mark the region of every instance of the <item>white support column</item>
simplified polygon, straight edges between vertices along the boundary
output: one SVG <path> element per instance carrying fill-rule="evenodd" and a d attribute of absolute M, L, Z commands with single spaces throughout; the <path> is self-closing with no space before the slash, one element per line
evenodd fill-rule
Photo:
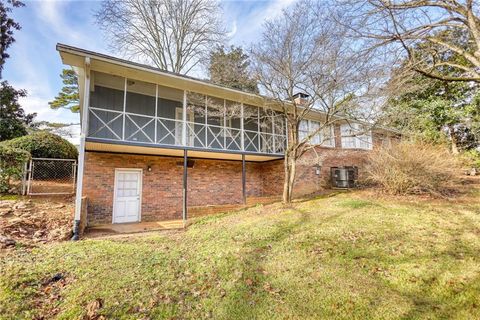
<path fill-rule="evenodd" d="M 154 137 L 154 142 L 156 145 L 157 141 L 157 134 L 158 116 L 158 84 L 154 87 L 156 88 L 155 99 L 155 114 Z"/>
<path fill-rule="evenodd" d="M 224 100 L 223 113 L 223 145 L 223 149 L 226 149 L 226 116 L 226 101 L 227 100 L 223 99 Z"/>
<path fill-rule="evenodd" d="M 244 151 L 245 151 L 244 138 L 244 106 L 242 101 L 241 106 L 241 120 L 240 124 L 241 134 L 241 150 Z"/>
<path fill-rule="evenodd" d="M 79 223 L 81 215 L 81 211 L 83 184 L 84 167 L 85 157 L 85 140 L 87 133 L 87 124 L 90 93 L 90 58 L 86 56 L 84 66 L 84 91 L 82 104 L 81 121 L 80 142 L 78 162 L 77 175 L 76 195 L 75 202 L 75 217 L 74 215 L 75 222 L 74 226 Z"/>
<path fill-rule="evenodd" d="M 208 148 L 209 144 L 208 146 L 208 109 L 207 96 L 205 96 L 205 148 Z"/>
<path fill-rule="evenodd" d="M 275 126 L 275 116 L 272 111 L 272 119 L 271 117 L 272 121 L 271 120 L 272 124 L 272 135 L 273 149 L 273 153 L 276 153 L 276 143 Z"/>
<path fill-rule="evenodd" d="M 184 89 L 183 103 L 182 122 L 182 144 L 183 146 L 187 146 L 187 135 L 186 137 L 187 131 L 187 126 L 186 128 L 187 122 L 186 124 L 187 118 L 187 95 L 185 90 Z"/>
<path fill-rule="evenodd" d="M 260 109 L 258 106 L 257 111 L 257 136 L 258 146 L 257 151 L 260 152 L 261 152 L 261 135 L 260 118 Z"/>
<path fill-rule="evenodd" d="M 122 139 L 124 142 L 125 138 L 125 133 L 126 115 L 126 107 L 127 89 L 127 79 L 125 76 L 124 81 L 124 94 L 123 111 L 123 117 L 122 134 Z"/>

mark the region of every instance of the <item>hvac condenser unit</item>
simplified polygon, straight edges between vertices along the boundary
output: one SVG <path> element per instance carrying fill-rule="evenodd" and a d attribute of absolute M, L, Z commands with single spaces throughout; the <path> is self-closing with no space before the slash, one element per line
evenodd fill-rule
<path fill-rule="evenodd" d="M 332 186 L 338 188 L 352 188 L 356 187 L 358 174 L 358 167 L 331 167 L 331 174 Z"/>

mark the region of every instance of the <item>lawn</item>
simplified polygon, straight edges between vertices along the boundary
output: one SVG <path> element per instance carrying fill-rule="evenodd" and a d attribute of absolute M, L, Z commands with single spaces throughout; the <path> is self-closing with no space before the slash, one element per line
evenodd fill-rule
<path fill-rule="evenodd" d="M 38 318 L 83 319 L 322 319 L 480 319 L 480 191 L 474 188 L 469 194 L 452 200 L 439 200 L 383 197 L 364 191 L 341 193 L 297 203 L 288 209 L 278 204 L 256 207 L 243 211 L 207 217 L 197 221 L 185 231 L 160 233 L 44 245 L 32 250 L 18 248 L 0 258 L 0 319 Z"/>

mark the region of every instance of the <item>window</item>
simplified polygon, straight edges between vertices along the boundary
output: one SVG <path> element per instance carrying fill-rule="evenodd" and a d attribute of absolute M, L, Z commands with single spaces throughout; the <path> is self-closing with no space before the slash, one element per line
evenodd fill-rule
<path fill-rule="evenodd" d="M 321 145 L 327 147 L 335 147 L 335 141 L 334 126 L 332 125 L 331 125 L 324 127 L 321 131 Z"/>
<path fill-rule="evenodd" d="M 319 131 L 320 127 L 320 123 L 316 121 L 310 121 L 310 123 L 309 132 L 312 133 L 316 131 L 318 131 L 316 134 L 311 137 L 310 142 L 313 145 L 317 145 L 321 143 L 321 131 Z"/>
<path fill-rule="evenodd" d="M 298 135 L 300 143 L 302 141 L 308 136 L 309 128 L 308 120 L 302 120 L 299 124 Z"/>
<path fill-rule="evenodd" d="M 311 120 L 301 120 L 299 127 L 299 142 L 306 138 L 308 134 L 318 131 L 318 132 L 310 138 L 310 144 L 315 145 L 320 145 L 328 147 L 335 147 L 334 134 L 334 129 L 333 125 L 323 126 L 325 127 L 321 128 L 322 124 L 320 122 Z"/>
<path fill-rule="evenodd" d="M 357 123 L 349 124 L 341 124 L 341 134 L 342 148 L 351 149 L 365 149 L 369 150 L 372 149 L 372 140 L 371 131 L 363 129 L 361 125 Z"/>

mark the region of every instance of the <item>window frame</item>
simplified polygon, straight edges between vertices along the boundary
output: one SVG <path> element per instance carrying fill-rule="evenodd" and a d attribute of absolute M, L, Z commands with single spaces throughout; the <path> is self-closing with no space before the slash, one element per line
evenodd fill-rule
<path fill-rule="evenodd" d="M 369 150 L 373 150 L 373 144 L 372 131 L 367 129 L 363 134 L 356 135 L 355 132 L 363 131 L 361 123 L 344 123 L 340 125 L 341 147 L 344 149 L 352 149 Z M 349 132 L 348 136 L 344 135 L 347 130 Z M 347 146 L 346 140 L 351 139 Z"/>

